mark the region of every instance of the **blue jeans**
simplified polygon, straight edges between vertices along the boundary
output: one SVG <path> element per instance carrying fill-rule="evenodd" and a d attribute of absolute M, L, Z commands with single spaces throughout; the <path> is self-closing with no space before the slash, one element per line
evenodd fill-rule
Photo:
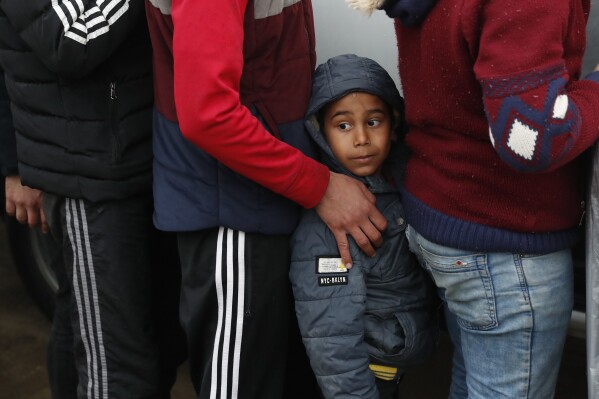
<path fill-rule="evenodd" d="M 480 253 L 441 246 L 427 240 L 409 226 L 407 232 L 411 249 L 417 256 L 422 266 L 429 272 L 438 288 L 439 294 L 445 305 L 448 328 L 455 349 L 450 398 L 489 399 L 512 398 L 553 398 L 564 343 L 573 305 L 573 276 L 571 250 L 565 250 L 543 255 L 527 255 L 507 253 Z"/>

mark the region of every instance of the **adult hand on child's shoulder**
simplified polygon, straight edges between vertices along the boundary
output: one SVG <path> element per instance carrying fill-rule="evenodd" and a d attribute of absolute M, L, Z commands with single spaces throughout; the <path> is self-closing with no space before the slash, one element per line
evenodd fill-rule
<path fill-rule="evenodd" d="M 376 252 L 375 247 L 382 245 L 382 237 L 381 232 L 387 228 L 387 221 L 375 206 L 376 198 L 362 183 L 348 176 L 331 172 L 329 183 L 325 194 L 315 209 L 321 218 L 331 230 L 336 240 L 341 257 L 346 267 L 351 268 L 352 259 L 350 254 L 347 234 L 351 235 L 360 248 L 369 256 L 374 256 Z"/>

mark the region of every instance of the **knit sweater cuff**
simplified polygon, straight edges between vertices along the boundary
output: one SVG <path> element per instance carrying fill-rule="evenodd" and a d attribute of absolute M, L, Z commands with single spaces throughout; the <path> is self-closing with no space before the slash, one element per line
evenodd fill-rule
<path fill-rule="evenodd" d="M 438 0 L 386 0 L 382 6 L 386 13 L 390 17 L 399 19 L 403 25 L 412 27 L 421 24 Z"/>

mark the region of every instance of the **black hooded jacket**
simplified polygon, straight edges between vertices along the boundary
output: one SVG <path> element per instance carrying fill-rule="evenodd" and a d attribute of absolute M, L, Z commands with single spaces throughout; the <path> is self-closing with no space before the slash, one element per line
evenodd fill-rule
<path fill-rule="evenodd" d="M 143 2 L 120 0 L 113 2 L 88 1 L 84 2 L 41 0 L 0 0 L 0 63 L 6 74 L 6 84 L 10 98 L 17 141 L 19 173 L 24 184 L 59 195 L 96 201 L 124 198 L 151 191 L 151 112 L 153 101 L 151 70 L 151 48 L 147 32 Z"/>

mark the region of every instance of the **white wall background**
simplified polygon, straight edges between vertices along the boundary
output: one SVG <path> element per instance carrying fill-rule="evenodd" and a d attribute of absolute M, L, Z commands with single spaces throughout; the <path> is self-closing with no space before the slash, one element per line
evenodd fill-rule
<path fill-rule="evenodd" d="M 397 65 L 397 49 L 393 24 L 392 20 L 382 11 L 378 11 L 369 17 L 365 16 L 350 8 L 346 5 L 344 0 L 312 0 L 315 21 L 316 39 L 317 65 L 333 56 L 346 53 L 352 53 L 373 59 L 383 66 L 400 87 Z"/>
<path fill-rule="evenodd" d="M 591 0 L 591 11 L 587 27 L 587 48 L 583 62 L 583 69 L 582 76 L 584 77 L 588 73 L 592 72 L 597 64 L 599 64 L 599 0 Z"/>

